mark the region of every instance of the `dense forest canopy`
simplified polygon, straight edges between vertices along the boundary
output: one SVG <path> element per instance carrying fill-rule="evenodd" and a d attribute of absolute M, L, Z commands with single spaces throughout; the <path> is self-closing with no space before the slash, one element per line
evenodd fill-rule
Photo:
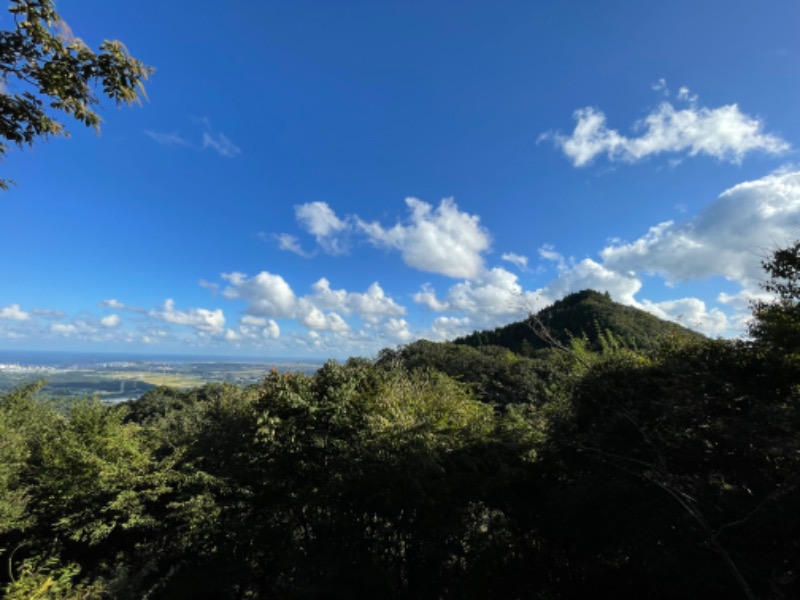
<path fill-rule="evenodd" d="M 777 301 L 755 305 L 751 340 L 711 340 L 667 330 L 662 339 L 625 338 L 640 317 L 631 312 L 631 329 L 602 329 L 590 340 L 585 322 L 569 339 L 553 334 L 551 347 L 522 355 L 508 347 L 422 342 L 381 353 L 378 359 L 328 363 L 314 375 L 272 372 L 254 386 L 210 385 L 189 392 L 160 387 L 125 405 L 107 406 L 87 398 L 63 411 L 37 396 L 37 386 L 22 387 L 0 398 L 0 547 L 5 565 L 0 580 L 7 598 L 582 598 L 796 598 L 800 593 L 797 568 L 800 545 L 800 461 L 798 245 L 766 262 Z M 567 322 L 581 322 L 586 301 L 617 310 L 604 296 L 584 291 L 550 312 Z"/>

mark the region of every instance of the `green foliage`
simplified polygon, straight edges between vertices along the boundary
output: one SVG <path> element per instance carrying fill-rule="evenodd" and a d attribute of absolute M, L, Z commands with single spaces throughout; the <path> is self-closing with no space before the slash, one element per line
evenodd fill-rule
<path fill-rule="evenodd" d="M 101 120 L 94 108 L 99 104 L 95 89 L 119 105 L 136 103 L 144 93 L 143 83 L 154 70 L 128 54 L 121 42 L 105 40 L 100 46 L 100 51 L 96 54 L 81 40 L 73 36 L 56 11 L 53 0 L 12 0 L 9 10 L 17 27 L 13 30 L 0 32 L 0 79 L 4 83 L 0 92 L 0 138 L 21 147 L 31 145 L 39 138 L 68 134 L 63 125 L 52 114 L 62 112 L 87 126 L 98 128 Z M 0 159 L 8 149 L 8 144 L 0 142 Z M 0 178 L 0 189 L 7 189 L 10 181 Z"/>
<path fill-rule="evenodd" d="M 21 471 L 29 457 L 29 441 L 41 434 L 43 428 L 47 426 L 49 414 L 39 404 L 33 395 L 43 386 L 40 382 L 23 386 L 0 397 L 0 536 L 16 529 L 23 528 L 28 521 L 27 508 L 27 495 L 20 481 Z"/>
<path fill-rule="evenodd" d="M 186 391 L 157 388 L 124 407 L 81 401 L 65 415 L 35 397 L 36 387 L 20 388 L 0 398 L 0 554 L 11 570 L 0 572 L 0 589 L 13 598 L 425 598 L 791 598 L 800 595 L 796 561 L 800 532 L 800 376 L 793 360 L 786 360 L 784 336 L 764 335 L 752 343 L 667 337 L 644 353 L 615 330 L 598 330 L 594 338 L 573 336 L 523 357 L 503 348 L 421 342 L 382 352 L 377 361 L 329 362 L 314 375 L 272 372 L 254 386 L 212 385 Z"/>
<path fill-rule="evenodd" d="M 80 567 L 74 563 L 63 566 L 56 557 L 50 556 L 45 558 L 39 557 L 24 559 L 19 567 L 15 580 L 6 588 L 4 597 L 8 600 L 33 600 L 37 599 L 60 600 L 81 600 L 103 597 L 103 585 L 98 582 L 87 582 L 76 585 L 75 580 L 79 575 Z"/>
<path fill-rule="evenodd" d="M 453 342 L 471 346 L 498 345 L 526 355 L 551 347 L 551 341 L 538 334 L 534 322 L 544 327 L 555 342 L 566 345 L 574 338 L 586 338 L 593 349 L 599 349 L 602 335 L 609 331 L 620 340 L 630 347 L 646 351 L 655 350 L 665 337 L 673 336 L 684 339 L 703 339 L 702 335 L 674 323 L 662 320 L 641 310 L 616 303 L 609 296 L 588 289 L 568 296 L 541 311 L 528 320 L 497 328 L 493 331 L 475 332 Z"/>
<path fill-rule="evenodd" d="M 472 385 L 476 398 L 488 403 L 503 406 L 511 404 L 541 401 L 547 394 L 547 388 L 556 376 L 551 363 L 545 360 L 523 357 L 499 346 L 482 346 L 477 348 L 451 343 L 439 343 L 421 340 L 404 347 L 397 351 L 383 350 L 377 362 L 382 365 L 403 364 L 408 370 L 425 369 L 434 369 L 451 377 Z"/>
<path fill-rule="evenodd" d="M 797 355 L 800 350 L 800 241 L 786 248 L 777 250 L 771 258 L 761 263 L 770 278 L 762 287 L 776 298 L 772 301 L 758 301 L 753 304 L 753 318 L 750 329 L 751 336 L 759 342 L 786 355 Z"/>

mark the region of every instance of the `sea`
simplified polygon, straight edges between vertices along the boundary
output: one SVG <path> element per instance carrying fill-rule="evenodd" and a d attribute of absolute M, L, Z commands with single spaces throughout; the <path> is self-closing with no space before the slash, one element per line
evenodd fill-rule
<path fill-rule="evenodd" d="M 119 402 L 137 398 L 156 385 L 170 385 L 183 388 L 200 386 L 206 383 L 227 382 L 238 384 L 253 383 L 263 378 L 269 371 L 314 373 L 325 363 L 320 360 L 279 357 L 241 357 L 231 356 L 89 352 L 0 350 L 0 393 L 34 381 L 44 381 L 43 393 L 50 397 L 74 397 L 96 396 L 107 402 Z"/>
<path fill-rule="evenodd" d="M 285 357 L 267 357 L 261 358 L 249 356 L 207 355 L 153 354 L 101 352 L 38 351 L 24 350 L 0 350 L 0 365 L 5 366 L 34 367 L 47 367 L 60 370 L 83 370 L 118 364 L 162 364 L 167 365 L 212 364 L 262 365 L 268 369 L 274 366 L 280 370 L 297 370 L 305 372 L 314 372 L 326 362 L 320 359 L 305 359 Z"/>

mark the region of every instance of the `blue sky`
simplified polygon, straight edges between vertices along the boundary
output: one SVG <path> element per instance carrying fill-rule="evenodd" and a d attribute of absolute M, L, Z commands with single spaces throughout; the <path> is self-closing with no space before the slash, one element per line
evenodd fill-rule
<path fill-rule="evenodd" d="M 716 336 L 738 336 L 745 330 L 748 302 L 760 294 L 760 261 L 774 248 L 798 238 L 800 227 L 800 37 L 800 6 L 794 0 L 670 2 L 273 1 L 185 2 L 62 0 L 56 6 L 75 34 L 94 48 L 105 38 L 121 39 L 133 55 L 156 68 L 142 106 L 121 110 L 104 103 L 101 135 L 67 122 L 71 135 L 8 153 L 0 168 L 19 185 L 0 196 L 0 349 L 126 351 L 307 357 L 363 355 L 420 338 L 440 340 L 513 321 L 581 288 L 607 290 L 615 299 Z M 10 28 L 10 17 L 2 12 L 0 28 Z"/>

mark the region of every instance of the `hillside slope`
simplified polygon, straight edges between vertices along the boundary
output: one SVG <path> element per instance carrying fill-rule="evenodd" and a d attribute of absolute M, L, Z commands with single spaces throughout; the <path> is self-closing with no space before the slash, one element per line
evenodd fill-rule
<path fill-rule="evenodd" d="M 565 342 L 574 337 L 586 337 L 593 346 L 597 346 L 599 334 L 608 331 L 631 346 L 644 351 L 655 347 L 663 337 L 674 336 L 684 338 L 703 339 L 703 335 L 675 323 L 660 319 L 642 310 L 614 302 L 609 295 L 590 290 L 584 290 L 568 296 L 539 312 L 536 317 L 558 341 Z M 529 351 L 547 347 L 547 343 L 534 333 L 529 321 L 525 320 L 497 328 L 492 331 L 477 331 L 455 340 L 454 343 L 476 347 L 487 345 L 501 346 L 526 355 Z"/>

